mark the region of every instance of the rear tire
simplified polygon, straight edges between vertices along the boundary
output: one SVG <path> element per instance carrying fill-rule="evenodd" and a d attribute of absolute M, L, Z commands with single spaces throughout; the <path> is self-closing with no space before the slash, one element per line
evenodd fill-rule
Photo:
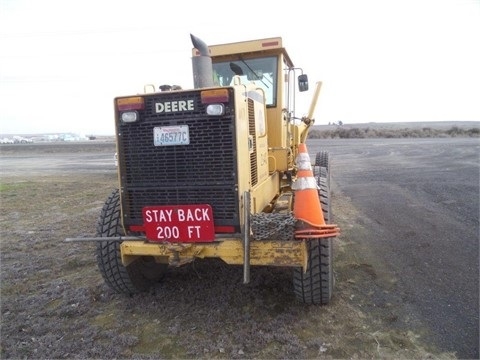
<path fill-rule="evenodd" d="M 333 292 L 334 281 L 333 272 L 333 247 L 332 238 L 315 239 L 306 240 L 308 257 L 307 262 L 307 268 L 305 272 L 300 268 L 295 268 L 293 278 L 294 290 L 296 298 L 303 303 L 311 305 L 325 305 L 330 302 Z M 329 173 L 327 167 L 321 166 L 317 179 L 317 183 L 319 187 L 318 191 L 325 222 L 330 223 L 332 218 L 331 213 L 329 183 Z M 325 156 L 321 165 L 328 165 L 328 155 L 325 163 Z"/>
<path fill-rule="evenodd" d="M 148 290 L 155 283 L 162 279 L 168 268 L 167 264 L 156 263 L 152 257 L 141 257 L 136 260 L 126 267 L 122 264 L 120 248 L 121 242 L 117 241 L 106 241 L 97 242 L 96 255 L 97 263 L 103 278 L 108 285 L 116 292 L 130 295 Z M 116 237 L 125 235 L 121 223 L 120 198 L 118 189 L 115 189 L 106 201 L 102 209 L 97 225 L 97 237 Z"/>

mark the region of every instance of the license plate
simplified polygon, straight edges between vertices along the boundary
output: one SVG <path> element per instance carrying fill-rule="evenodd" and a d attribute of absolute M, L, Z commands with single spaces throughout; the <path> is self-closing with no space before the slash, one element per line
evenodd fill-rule
<path fill-rule="evenodd" d="M 143 207 L 143 221 L 147 239 L 153 241 L 184 242 L 212 242 L 215 238 L 215 234 L 212 207 L 207 204 L 197 204 L 193 205 L 157 206 Z"/>
<path fill-rule="evenodd" d="M 182 145 L 190 145 L 189 130 L 188 125 L 178 125 L 176 126 L 172 126 L 154 127 L 154 145 L 157 146 Z"/>

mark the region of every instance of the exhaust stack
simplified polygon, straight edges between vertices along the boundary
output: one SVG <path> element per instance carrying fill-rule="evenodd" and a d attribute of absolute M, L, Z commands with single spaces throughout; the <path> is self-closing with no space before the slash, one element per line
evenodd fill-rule
<path fill-rule="evenodd" d="M 195 89 L 199 88 L 210 87 L 214 86 L 213 78 L 213 74 L 212 61 L 210 56 L 208 47 L 205 42 L 191 34 L 191 38 L 194 49 L 195 47 L 199 52 L 201 56 L 193 56 L 192 59 L 193 76 L 194 84 Z"/>

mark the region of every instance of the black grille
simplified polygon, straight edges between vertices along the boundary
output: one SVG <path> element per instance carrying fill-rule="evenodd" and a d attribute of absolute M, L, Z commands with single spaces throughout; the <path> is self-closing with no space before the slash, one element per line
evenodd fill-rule
<path fill-rule="evenodd" d="M 139 112 L 140 118 L 139 122 L 125 124 L 119 123 L 119 161 L 121 170 L 122 200 L 125 225 L 142 225 L 142 207 L 156 205 L 194 204 L 205 203 L 212 206 L 216 225 L 229 225 L 239 229 L 239 221 L 236 186 L 237 182 L 236 161 L 235 128 L 233 109 L 228 103 L 225 116 L 214 117 L 205 115 L 205 106 L 201 103 L 199 90 L 190 92 L 168 92 L 155 94 L 145 97 L 145 109 Z M 154 146 L 154 126 L 189 125 L 190 145 Z M 188 100 L 194 99 L 194 111 L 155 113 L 155 103 L 159 102 Z M 233 91 L 229 96 L 233 104 Z"/>

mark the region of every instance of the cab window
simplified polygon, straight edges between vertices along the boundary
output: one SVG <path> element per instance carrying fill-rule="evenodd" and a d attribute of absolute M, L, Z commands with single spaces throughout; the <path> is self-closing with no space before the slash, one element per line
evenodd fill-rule
<path fill-rule="evenodd" d="M 272 107 L 276 106 L 277 72 L 277 57 L 264 57 L 266 58 L 245 59 L 223 62 L 218 62 L 213 64 L 214 80 L 214 84 L 221 86 L 229 86 L 233 84 L 233 77 L 237 75 L 241 78 L 242 83 L 253 82 L 258 86 L 264 90 L 266 97 L 266 103 L 267 107 Z"/>

